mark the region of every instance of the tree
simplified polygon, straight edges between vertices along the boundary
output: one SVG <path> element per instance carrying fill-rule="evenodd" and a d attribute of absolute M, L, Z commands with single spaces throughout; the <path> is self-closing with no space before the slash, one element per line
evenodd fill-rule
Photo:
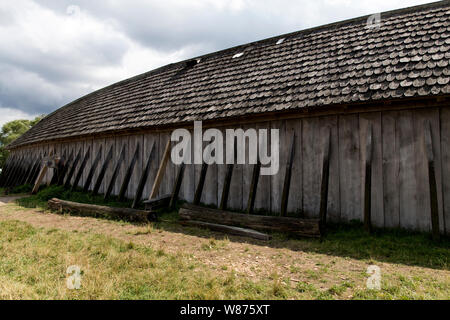
<path fill-rule="evenodd" d="M 0 169 L 3 168 L 7 158 L 9 156 L 9 152 L 4 148 L 9 144 L 18 138 L 36 124 L 45 116 L 43 115 L 37 117 L 33 120 L 15 120 L 4 124 L 0 132 Z"/>

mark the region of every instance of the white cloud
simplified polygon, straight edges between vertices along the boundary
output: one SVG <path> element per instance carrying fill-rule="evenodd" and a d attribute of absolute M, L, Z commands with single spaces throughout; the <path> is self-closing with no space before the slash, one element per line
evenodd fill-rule
<path fill-rule="evenodd" d="M 0 128 L 7 122 L 20 119 L 20 120 L 24 119 L 29 120 L 33 119 L 37 116 L 35 115 L 31 115 L 17 109 L 8 108 L 4 108 L 0 107 Z"/>

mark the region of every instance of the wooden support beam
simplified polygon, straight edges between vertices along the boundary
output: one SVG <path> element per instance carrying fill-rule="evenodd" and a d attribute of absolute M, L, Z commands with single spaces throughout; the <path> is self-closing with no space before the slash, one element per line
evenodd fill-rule
<path fill-rule="evenodd" d="M 36 180 L 37 179 L 40 172 L 43 159 L 45 157 L 46 153 L 45 152 L 44 156 L 40 156 L 38 160 L 37 164 L 33 173 L 31 177 L 29 178 L 31 179 L 30 182 L 32 184 L 34 184 Z"/>
<path fill-rule="evenodd" d="M 56 155 L 56 151 L 54 147 L 53 149 L 50 153 L 49 155 L 50 157 Z M 47 186 L 50 186 L 51 182 L 52 182 L 51 179 L 47 181 Z M 55 170 L 55 168 L 51 167 L 50 167 L 48 164 L 49 169 L 52 168 L 53 170 L 53 174 Z"/>
<path fill-rule="evenodd" d="M 134 168 L 137 161 L 139 157 L 139 154 L 140 146 L 138 142 L 136 146 L 135 152 L 128 168 L 124 177 L 119 194 L 119 201 L 124 201 L 125 199 L 125 194 L 129 185 L 129 182 L 133 173 Z"/>
<path fill-rule="evenodd" d="M 92 179 L 95 172 L 101 159 L 102 151 L 103 146 L 100 146 L 100 149 L 99 149 L 90 169 L 83 189 L 85 193 L 86 192 L 88 191 L 91 184 Z"/>
<path fill-rule="evenodd" d="M 67 158 L 64 158 L 62 163 L 62 167 L 59 174 L 57 185 L 63 185 L 64 183 L 65 175 L 66 177 L 69 167 L 69 165 L 73 159 L 74 154 L 74 150 L 72 148 L 72 150 Z"/>
<path fill-rule="evenodd" d="M 327 217 L 328 192 L 329 176 L 329 166 L 331 143 L 331 130 L 329 130 L 323 149 L 322 173 L 321 184 L 320 206 L 319 213 L 320 224 L 321 230 L 321 234 L 324 234 L 326 229 Z"/>
<path fill-rule="evenodd" d="M 48 207 L 52 210 L 62 213 L 65 212 L 74 213 L 78 215 L 109 218 L 113 218 L 135 222 L 147 222 L 148 220 L 149 212 L 142 210 L 136 210 L 128 208 L 119 208 L 103 206 L 66 201 L 55 198 L 48 201 Z"/>
<path fill-rule="evenodd" d="M 97 178 L 94 188 L 92 192 L 93 195 L 97 195 L 104 178 L 105 175 L 113 156 L 113 146 L 111 146 L 105 159 L 102 165 L 101 170 L 98 177 Z"/>
<path fill-rule="evenodd" d="M 20 183 L 20 185 L 24 185 L 25 184 L 27 179 L 29 175 L 29 174 L 33 168 L 34 164 L 34 157 L 31 157 L 28 162 L 27 167 L 23 175 L 22 176 Z"/>
<path fill-rule="evenodd" d="M 372 232 L 371 215 L 371 189 L 372 171 L 373 137 L 373 132 L 371 124 L 368 128 L 366 143 L 366 148 L 365 171 L 365 177 L 364 200 L 364 227 L 366 231 L 370 233 Z"/>
<path fill-rule="evenodd" d="M 234 146 L 234 164 L 227 164 L 225 177 L 224 180 L 222 194 L 219 208 L 222 210 L 226 210 L 227 209 L 229 194 L 230 189 L 231 185 L 231 181 L 235 162 L 236 164 L 237 154 L 237 141 L 235 137 Z"/>
<path fill-rule="evenodd" d="M 200 204 L 201 199 L 204 185 L 206 177 L 207 171 L 207 170 L 209 166 L 207 163 L 203 163 L 201 169 L 199 180 L 195 193 L 194 198 L 194 204 L 198 205 L 199 204 Z"/>
<path fill-rule="evenodd" d="M 8 178 L 11 173 L 11 170 L 14 164 L 14 162 L 16 158 L 16 156 L 11 156 L 13 157 L 9 157 L 5 166 L 2 171 L 2 173 L 0 181 L 0 187 L 6 186 L 5 185 Z"/>
<path fill-rule="evenodd" d="M 295 145 L 295 132 L 293 131 L 291 135 L 291 140 L 290 149 L 286 166 L 284 182 L 282 194 L 281 205 L 280 215 L 282 216 L 286 216 L 287 214 L 287 208 L 288 204 L 290 187 L 292 171 L 293 161 L 294 163 Z"/>
<path fill-rule="evenodd" d="M 252 214 L 254 210 L 254 205 L 256 197 L 258 183 L 259 181 L 260 172 L 261 164 L 258 156 L 257 164 L 254 165 L 253 168 L 252 178 L 250 188 L 249 195 L 249 199 L 248 199 L 246 212 L 249 214 Z"/>
<path fill-rule="evenodd" d="M 38 170 L 41 160 L 39 156 L 36 156 L 33 163 L 33 166 L 27 177 L 25 183 L 27 184 L 31 184 L 33 181 L 34 176 L 35 178 L 35 172 Z"/>
<path fill-rule="evenodd" d="M 149 199 L 150 200 L 156 197 L 158 193 L 160 185 L 163 179 L 165 171 L 165 169 L 169 160 L 171 152 L 170 145 L 171 147 L 171 140 L 169 139 L 166 145 L 164 153 L 154 182 Z"/>
<path fill-rule="evenodd" d="M 155 143 L 154 140 L 150 148 L 150 152 L 144 169 L 141 175 L 139 183 L 137 188 L 135 197 L 132 206 L 134 210 L 138 205 L 142 198 L 143 191 L 145 187 L 150 169 L 151 163 L 152 162 L 154 157 L 153 156 L 155 147 Z"/>
<path fill-rule="evenodd" d="M 226 225 L 237 226 L 263 231 L 281 232 L 290 233 L 294 235 L 308 237 L 320 237 L 320 227 L 319 219 L 305 219 L 286 217 L 273 216 L 253 215 L 236 213 L 203 207 L 185 203 L 181 208 L 179 212 L 180 220 L 192 220 Z"/>
<path fill-rule="evenodd" d="M 48 168 L 46 164 L 43 164 L 38 176 L 35 182 L 34 186 L 32 190 L 32 194 L 36 194 L 38 192 L 40 185 L 41 185 L 44 178 L 48 170 Z"/>
<path fill-rule="evenodd" d="M 81 158 L 81 148 L 80 148 L 76 157 L 73 162 L 71 166 L 71 168 L 67 176 L 65 183 L 65 188 L 69 188 L 71 184 L 71 180 L 74 174 L 79 161 Z"/>
<path fill-rule="evenodd" d="M 53 171 L 53 175 L 51 180 L 50 185 L 57 185 L 59 180 L 60 175 L 61 175 L 64 164 L 66 160 L 66 154 L 67 156 L 66 149 L 63 154 L 59 160 L 56 166 Z"/>
<path fill-rule="evenodd" d="M 169 204 L 169 208 L 171 209 L 175 208 L 178 198 L 179 193 L 184 175 L 185 168 L 185 164 L 184 162 L 180 165 L 179 170 L 176 179 L 176 181 L 171 195 L 171 199 Z"/>
<path fill-rule="evenodd" d="M 159 209 L 166 208 L 169 206 L 172 195 L 171 194 L 167 194 L 160 197 L 154 198 L 153 199 L 144 201 L 145 207 L 146 210 L 150 211 L 154 211 Z"/>
<path fill-rule="evenodd" d="M 424 125 L 424 135 L 425 151 L 428 163 L 429 179 L 430 203 L 431 222 L 432 232 L 432 236 L 434 241 L 439 241 L 440 239 L 439 221 L 438 202 L 437 189 L 435 168 L 435 164 L 433 148 L 433 144 L 431 130 L 431 125 L 428 121 Z"/>
<path fill-rule="evenodd" d="M 112 190 L 114 186 L 120 169 L 123 161 L 124 161 L 125 157 L 125 149 L 126 145 L 123 145 L 122 149 L 116 164 L 113 174 L 111 178 L 106 192 L 104 198 L 104 200 L 106 200 L 111 196 Z"/>
<path fill-rule="evenodd" d="M 6 183 L 5 187 L 9 187 L 13 186 L 15 180 L 16 180 L 18 172 L 19 172 L 21 164 L 24 158 L 22 155 L 15 164 L 11 173 Z"/>
<path fill-rule="evenodd" d="M 88 159 L 89 161 L 90 155 L 90 145 L 81 164 L 75 179 L 73 184 L 72 187 L 72 191 L 74 191 L 77 187 L 86 166 Z"/>

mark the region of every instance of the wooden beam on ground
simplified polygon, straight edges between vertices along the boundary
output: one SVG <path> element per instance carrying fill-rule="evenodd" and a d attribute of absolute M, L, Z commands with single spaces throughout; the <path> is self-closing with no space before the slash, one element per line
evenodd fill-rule
<path fill-rule="evenodd" d="M 97 178 L 94 188 L 92 192 L 93 195 L 97 195 L 99 190 L 102 183 L 107 170 L 112 159 L 113 153 L 113 146 L 111 146 L 107 155 L 102 165 L 101 170 L 98 177 Z"/>
<path fill-rule="evenodd" d="M 67 176 L 65 183 L 65 187 L 68 188 L 69 188 L 71 184 L 71 180 L 74 174 L 79 161 L 81 158 L 81 148 L 80 148 L 76 157 L 73 162 L 71 166 L 71 168 Z"/>
<path fill-rule="evenodd" d="M 119 201 L 124 201 L 125 199 L 125 194 L 128 188 L 131 177 L 132 176 L 135 165 L 139 157 L 139 154 L 140 146 L 138 142 L 136 146 L 135 152 L 128 168 L 124 177 L 119 194 Z"/>
<path fill-rule="evenodd" d="M 126 145 L 123 145 L 122 149 L 113 172 L 113 174 L 111 178 L 106 192 L 104 198 L 106 200 L 111 196 L 112 190 L 115 184 L 121 165 L 125 158 L 125 149 Z"/>
<path fill-rule="evenodd" d="M 73 160 L 74 152 L 73 148 L 72 150 L 68 157 L 66 158 L 64 158 L 64 160 L 62 164 L 61 172 L 59 174 L 57 185 L 63 185 L 64 183 L 64 179 L 67 174 L 69 167 L 70 162 Z"/>
<path fill-rule="evenodd" d="M 319 219 L 305 219 L 286 217 L 272 216 L 254 215 L 235 213 L 221 210 L 213 209 L 185 203 L 181 208 L 179 212 L 180 218 L 182 221 L 191 220 L 235 226 L 244 227 L 262 231 L 282 232 L 305 237 L 320 237 L 320 224 Z"/>
<path fill-rule="evenodd" d="M 171 144 L 171 140 L 169 139 L 166 145 L 162 160 L 161 161 L 151 192 L 149 198 L 149 200 L 156 197 L 159 191 L 159 188 L 164 176 L 165 170 L 166 167 L 170 157 L 171 152 L 170 148 Z"/>
<path fill-rule="evenodd" d="M 247 237 L 255 239 L 267 241 L 271 239 L 271 236 L 251 229 L 242 228 L 238 227 L 230 226 L 219 224 L 205 222 L 193 220 L 186 220 L 179 222 L 183 225 L 203 228 L 210 229 L 210 230 L 238 236 Z"/>
<path fill-rule="evenodd" d="M 431 124 L 427 121 L 424 126 L 424 134 L 425 152 L 427 157 L 429 176 L 430 205 L 432 236 L 434 241 L 439 241 L 440 239 L 439 221 L 438 202 L 435 167 L 435 164 L 433 148 L 433 144 L 431 130 Z"/>
<path fill-rule="evenodd" d="M 86 192 L 88 191 L 92 181 L 93 176 L 96 170 L 101 159 L 102 151 L 103 146 L 100 146 L 100 149 L 99 149 L 90 169 L 83 189 L 85 193 Z"/>
<path fill-rule="evenodd" d="M 60 213 L 66 212 L 73 213 L 77 215 L 98 217 L 111 218 L 130 221 L 135 222 L 147 222 L 149 213 L 148 211 L 131 209 L 129 208 L 119 208 L 95 205 L 66 201 L 55 198 L 48 201 L 48 205 L 49 209 L 53 210 Z"/>
<path fill-rule="evenodd" d="M 372 127 L 371 124 L 368 128 L 366 143 L 366 148 L 365 171 L 365 176 L 364 199 L 364 227 L 367 232 L 372 232 L 371 217 L 371 192 L 372 170 L 372 165 L 373 143 L 373 134 Z"/>
<path fill-rule="evenodd" d="M 179 170 L 176 179 L 176 181 L 171 195 L 171 199 L 169 204 L 169 208 L 171 209 L 175 208 L 178 198 L 179 193 L 184 175 L 185 168 L 185 164 L 184 162 L 180 165 Z"/>
<path fill-rule="evenodd" d="M 249 214 L 252 214 L 254 210 L 254 205 L 256 197 L 257 189 L 260 173 L 261 164 L 258 157 L 257 163 L 254 165 L 253 170 L 252 177 L 249 194 L 249 199 L 248 199 L 246 212 Z"/>
<path fill-rule="evenodd" d="M 144 201 L 145 207 L 146 210 L 150 211 L 154 211 L 159 209 L 166 208 L 169 206 L 172 195 L 171 194 L 167 194 L 160 197 L 154 198 L 153 199 Z"/>
<path fill-rule="evenodd" d="M 294 160 L 295 150 L 295 132 L 293 131 L 291 135 L 291 139 L 290 150 L 288 155 L 288 159 L 286 165 L 285 175 L 283 188 L 281 202 L 281 206 L 280 215 L 282 216 L 286 216 L 287 214 L 287 209 L 289 197 L 290 186 L 291 182 L 292 168 Z"/>
<path fill-rule="evenodd" d="M 143 191 L 145 187 L 150 169 L 150 167 L 154 157 L 153 156 L 155 147 L 155 143 L 154 140 L 150 148 L 150 152 L 144 169 L 141 175 L 139 183 L 137 188 L 135 197 L 132 206 L 134 210 L 138 205 L 142 198 Z"/>
<path fill-rule="evenodd" d="M 331 130 L 329 130 L 323 149 L 322 169 L 321 188 L 320 203 L 319 216 L 321 231 L 324 235 L 327 221 L 328 190 L 329 180 L 329 163 L 330 159 L 331 139 Z"/>
<path fill-rule="evenodd" d="M 201 169 L 199 180 L 195 193 L 194 198 L 194 204 L 199 204 L 201 200 L 203 189 L 206 177 L 207 171 L 207 170 L 209 166 L 207 163 L 203 163 Z"/>
<path fill-rule="evenodd" d="M 81 164 L 72 186 L 72 191 L 74 191 L 77 187 L 85 168 L 88 160 L 89 160 L 90 156 L 90 145 Z"/>

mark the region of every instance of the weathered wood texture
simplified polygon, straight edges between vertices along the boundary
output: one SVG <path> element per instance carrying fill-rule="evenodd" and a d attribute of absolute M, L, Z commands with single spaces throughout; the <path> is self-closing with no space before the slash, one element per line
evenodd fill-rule
<path fill-rule="evenodd" d="M 312 237 L 320 237 L 319 220 L 317 219 L 305 219 L 285 217 L 254 215 L 236 213 L 220 210 L 207 208 L 189 204 L 184 204 L 180 210 L 180 219 L 185 220 L 196 220 L 205 222 L 222 224 L 236 226 L 246 227 L 258 230 L 265 231 L 288 232 L 299 236 Z"/>
<path fill-rule="evenodd" d="M 183 225 L 191 226 L 209 229 L 213 231 L 216 231 L 228 234 L 239 236 L 252 238 L 260 240 L 264 240 L 266 241 L 271 239 L 271 236 L 251 229 L 236 227 L 219 224 L 205 222 L 192 220 L 182 220 L 180 223 Z"/>
<path fill-rule="evenodd" d="M 148 211 L 131 209 L 129 208 L 122 208 L 110 207 L 95 205 L 74 202 L 62 200 L 54 198 L 48 201 L 49 209 L 62 213 L 66 212 L 73 213 L 84 216 L 102 217 L 119 219 L 128 221 L 139 222 L 147 222 L 149 213 Z"/>
<path fill-rule="evenodd" d="M 400 227 L 430 232 L 432 228 L 431 217 L 431 207 L 437 207 L 440 232 L 450 232 L 450 108 L 424 108 L 412 110 L 373 112 L 309 117 L 235 126 L 244 130 L 252 128 L 269 130 L 267 140 L 270 149 L 270 129 L 280 129 L 280 169 L 277 175 L 271 176 L 258 175 L 253 211 L 262 214 L 269 213 L 280 214 L 289 145 L 290 132 L 295 132 L 295 154 L 292 162 L 290 186 L 286 212 L 288 216 L 319 218 L 324 136 L 331 130 L 327 211 L 327 221 L 334 222 L 363 220 L 366 181 L 367 137 L 368 128 L 372 128 L 372 151 L 370 195 L 371 224 L 375 227 Z M 95 164 L 96 156 L 100 153 L 100 162 L 88 189 L 93 189 L 111 146 L 114 154 L 99 187 L 99 193 L 105 193 L 124 145 L 126 149 L 123 163 L 112 186 L 111 194 L 118 195 L 124 177 L 137 143 L 142 146 L 126 194 L 126 198 L 134 198 L 147 160 L 151 145 L 155 142 L 154 159 L 151 163 L 141 198 L 148 198 L 157 179 L 157 175 L 171 131 L 149 131 L 138 135 L 107 137 L 92 140 L 36 145 L 13 151 L 1 182 L 14 184 L 18 174 L 27 181 L 35 182 L 40 170 L 40 160 L 52 151 L 74 153 L 68 164 L 63 181 L 69 186 L 73 184 L 87 150 L 91 149 L 92 153 L 78 184 L 82 186 L 88 181 L 89 172 Z M 254 165 L 240 164 L 233 167 L 227 204 L 232 209 L 247 210 L 251 192 Z M 220 206 L 227 168 L 226 164 L 214 164 L 207 167 L 199 203 Z M 178 197 L 193 203 L 202 173 L 202 165 L 187 164 Z M 436 201 L 431 199 L 429 166 L 424 145 L 424 121 L 430 122 L 435 175 Z M 154 197 L 172 193 L 179 168 L 168 159 Z M 47 172 L 40 183 L 48 183 L 53 175 Z M 34 158 L 35 165 L 29 169 Z M 218 128 L 225 134 L 225 128 Z"/>

